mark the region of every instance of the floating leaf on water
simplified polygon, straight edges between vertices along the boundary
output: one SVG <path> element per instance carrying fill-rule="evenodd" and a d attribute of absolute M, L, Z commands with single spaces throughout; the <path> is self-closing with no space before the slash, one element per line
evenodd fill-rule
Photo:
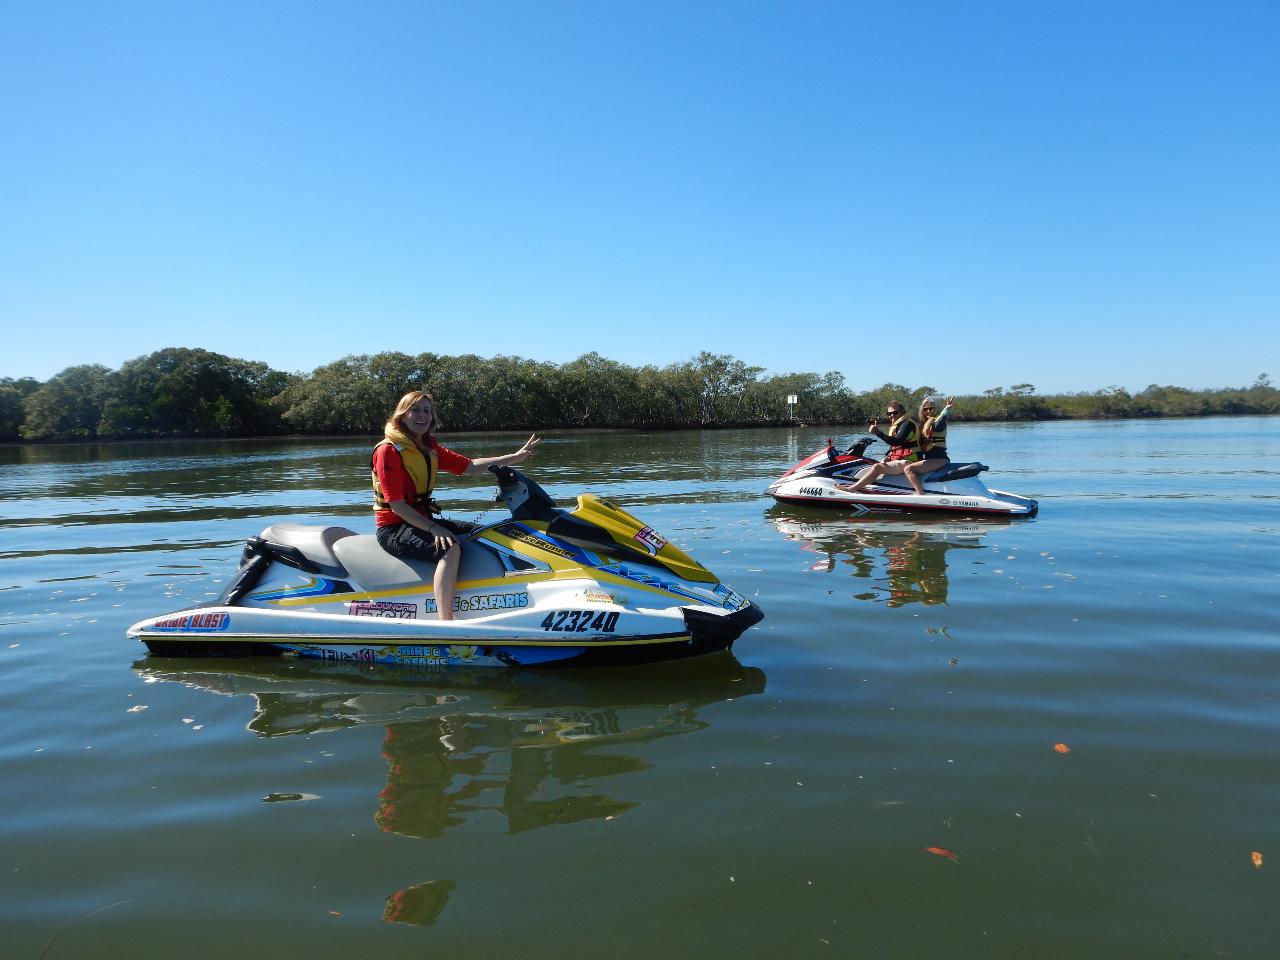
<path fill-rule="evenodd" d="M 430 926 L 436 921 L 446 907 L 455 884 L 453 880 L 430 880 L 398 891 L 387 898 L 382 920 L 389 923 L 399 923 L 418 926 Z"/>
<path fill-rule="evenodd" d="M 135 705 L 131 707 L 125 712 L 134 713 L 143 711 L 148 708 L 147 705 Z"/>
<path fill-rule="evenodd" d="M 1061 754 L 1066 754 L 1071 752 L 1071 748 L 1065 743 L 1055 743 L 1053 747 L 1054 751 Z"/>
<path fill-rule="evenodd" d="M 266 803 L 270 803 L 292 801 L 306 801 L 320 799 L 318 795 L 306 793 L 272 793 L 262 798 L 262 802 Z"/>
<path fill-rule="evenodd" d="M 930 846 L 925 848 L 925 852 L 942 857 L 954 863 L 959 863 L 958 856 L 952 851 L 946 848 L 937 846 Z"/>
<path fill-rule="evenodd" d="M 1257 851 L 1253 851 L 1251 854 L 1251 861 L 1256 868 L 1260 869 L 1263 865 L 1263 855 Z"/>

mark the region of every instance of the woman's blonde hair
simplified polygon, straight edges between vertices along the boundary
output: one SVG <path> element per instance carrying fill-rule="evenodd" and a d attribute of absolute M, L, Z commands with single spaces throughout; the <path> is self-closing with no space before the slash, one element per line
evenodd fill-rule
<path fill-rule="evenodd" d="M 918 410 L 918 425 L 922 428 L 927 419 L 925 415 L 924 408 L 925 404 L 932 403 L 936 404 L 937 401 L 931 397 L 926 397 L 921 400 Z"/>
<path fill-rule="evenodd" d="M 436 409 L 434 399 L 430 393 L 422 390 L 408 392 L 400 399 L 391 415 L 384 425 L 384 435 L 389 435 L 391 431 L 396 431 L 407 436 L 413 436 L 403 427 L 403 418 L 417 402 L 423 399 L 428 400 L 432 406 L 431 424 L 425 434 L 426 438 L 433 436 L 436 430 L 443 426 Z"/>

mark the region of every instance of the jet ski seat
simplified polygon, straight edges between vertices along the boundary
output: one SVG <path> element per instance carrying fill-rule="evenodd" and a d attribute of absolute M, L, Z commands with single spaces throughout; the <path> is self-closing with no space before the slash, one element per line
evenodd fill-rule
<path fill-rule="evenodd" d="M 978 462 L 952 463 L 941 470 L 927 475 L 921 479 L 925 483 L 937 483 L 974 477 L 983 471 L 987 471 L 989 467 Z"/>
<path fill-rule="evenodd" d="M 343 539 L 356 536 L 355 532 L 344 527 L 309 525 L 282 521 L 267 527 L 256 537 L 250 539 L 245 550 L 245 560 L 254 552 L 267 554 L 273 560 L 304 571 L 339 579 L 345 578 L 347 573 L 335 550 L 336 544 Z"/>
<path fill-rule="evenodd" d="M 385 551 L 373 535 L 357 535 L 339 540 L 335 545 L 335 553 L 347 572 L 344 576 L 362 590 L 371 591 L 408 587 L 431 582 L 434 576 L 435 564 L 427 561 L 397 557 Z M 468 581 L 505 577 L 506 570 L 498 556 L 484 546 L 461 539 L 462 553 L 458 577 L 459 585 Z"/>
<path fill-rule="evenodd" d="M 286 522 L 270 525 L 257 537 L 251 539 L 245 550 L 246 559 L 255 554 L 262 554 L 274 561 L 311 573 L 337 580 L 351 581 L 366 591 L 397 588 L 431 582 L 436 564 L 426 561 L 400 558 L 387 553 L 372 535 L 362 535 L 341 526 L 320 526 Z M 500 559 L 488 549 L 464 541 L 458 581 L 503 577 L 506 571 Z"/>

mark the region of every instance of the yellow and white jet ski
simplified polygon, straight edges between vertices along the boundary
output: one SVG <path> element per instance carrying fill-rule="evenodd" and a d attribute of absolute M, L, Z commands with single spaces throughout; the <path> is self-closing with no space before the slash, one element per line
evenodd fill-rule
<path fill-rule="evenodd" d="M 501 499 L 512 516 L 464 534 L 453 621 L 437 620 L 432 585 L 434 564 L 398 558 L 385 552 L 374 538 L 343 527 L 277 523 L 247 541 L 238 570 L 220 598 L 210 604 L 144 620 L 128 630 L 154 654 L 186 656 L 268 654 L 435 668 L 457 665 L 524 666 L 574 666 L 671 660 L 729 648 L 743 631 L 763 618 L 761 609 L 645 524 L 606 499 L 583 493 L 572 511 L 561 510 L 537 483 L 511 467 L 493 467 Z"/>

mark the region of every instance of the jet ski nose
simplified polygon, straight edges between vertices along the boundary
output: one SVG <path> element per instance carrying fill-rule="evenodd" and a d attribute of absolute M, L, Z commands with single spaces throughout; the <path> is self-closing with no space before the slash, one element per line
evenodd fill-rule
<path fill-rule="evenodd" d="M 693 609 L 681 610 L 694 644 L 712 646 L 717 649 L 728 646 L 750 627 L 764 619 L 764 611 L 753 602 L 749 601 L 739 610 L 727 615 L 715 614 Z"/>

